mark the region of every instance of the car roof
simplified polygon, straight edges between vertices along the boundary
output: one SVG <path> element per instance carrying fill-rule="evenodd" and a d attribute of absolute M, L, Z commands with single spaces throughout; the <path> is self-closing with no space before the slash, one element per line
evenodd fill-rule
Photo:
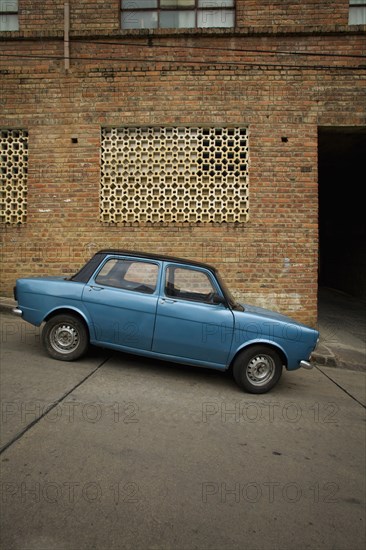
<path fill-rule="evenodd" d="M 187 265 L 193 265 L 193 266 L 205 268 L 215 273 L 218 270 L 213 266 L 206 263 L 179 257 L 144 252 L 119 249 L 104 249 L 99 251 L 94 255 L 119 255 L 149 259 L 160 261 L 179 263 Z"/>
<path fill-rule="evenodd" d="M 102 261 L 109 256 L 119 256 L 135 258 L 141 258 L 149 260 L 153 260 L 178 263 L 183 265 L 200 267 L 209 270 L 218 278 L 220 278 L 217 269 L 213 266 L 206 263 L 173 256 L 127 250 L 115 249 L 102 249 L 95 253 L 89 261 L 78 272 L 67 280 L 83 283 L 87 283 Z M 228 302 L 235 305 L 234 301 L 221 281 L 220 287 Z"/>

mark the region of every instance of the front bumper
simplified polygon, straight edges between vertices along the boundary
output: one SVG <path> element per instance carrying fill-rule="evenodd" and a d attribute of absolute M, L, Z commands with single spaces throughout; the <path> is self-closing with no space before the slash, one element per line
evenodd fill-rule
<path fill-rule="evenodd" d="M 302 360 L 299 362 L 299 366 L 300 368 L 304 368 L 308 370 L 310 370 L 314 368 L 314 364 L 312 364 L 312 358 L 314 351 L 315 351 L 318 344 L 320 338 L 318 337 L 314 348 L 310 355 L 308 360 Z"/>
<path fill-rule="evenodd" d="M 12 309 L 12 313 L 18 316 L 22 316 L 23 313 L 22 310 L 17 307 L 16 307 Z"/>
<path fill-rule="evenodd" d="M 309 370 L 313 368 L 315 366 L 311 364 L 310 361 L 308 361 L 302 360 L 301 362 L 300 360 L 299 366 L 301 367 Z"/>

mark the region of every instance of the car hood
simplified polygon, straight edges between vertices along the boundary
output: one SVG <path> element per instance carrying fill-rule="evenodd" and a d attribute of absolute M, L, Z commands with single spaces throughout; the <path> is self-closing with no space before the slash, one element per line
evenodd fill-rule
<path fill-rule="evenodd" d="M 289 323 L 303 327 L 311 328 L 297 321 L 290 317 L 272 310 L 260 307 L 242 303 L 244 310 L 243 314 L 251 314 L 256 317 L 275 320 L 284 323 Z"/>
<path fill-rule="evenodd" d="M 243 331 L 254 334 L 264 336 L 268 334 L 271 339 L 276 338 L 280 340 L 285 340 L 299 343 L 302 342 L 308 342 L 310 347 L 314 347 L 319 336 L 319 331 L 297 321 L 290 317 L 277 312 L 256 306 L 245 304 L 241 304 L 245 311 L 233 311 L 235 319 L 236 330 Z"/>

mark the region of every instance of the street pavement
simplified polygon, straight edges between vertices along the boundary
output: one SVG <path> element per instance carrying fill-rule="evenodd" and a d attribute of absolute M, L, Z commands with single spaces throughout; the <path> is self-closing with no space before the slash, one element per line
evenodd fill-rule
<path fill-rule="evenodd" d="M 319 366 L 310 371 L 285 372 L 279 384 L 268 394 L 255 396 L 242 392 L 229 375 L 204 369 L 186 367 L 95 349 L 79 362 L 65 363 L 50 359 L 41 346 L 38 329 L 3 311 L 1 317 L 1 516 L 0 547 L 9 550 L 150 549 L 201 550 L 232 549 L 265 550 L 309 549 L 362 550 L 365 546 L 365 372 Z"/>

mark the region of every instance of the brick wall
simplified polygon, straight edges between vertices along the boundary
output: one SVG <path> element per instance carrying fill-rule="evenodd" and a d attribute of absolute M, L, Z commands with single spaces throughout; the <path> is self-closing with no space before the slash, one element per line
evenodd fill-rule
<path fill-rule="evenodd" d="M 274 25 L 281 27 L 290 26 L 328 25 L 329 23 L 343 25 L 348 24 L 348 12 L 349 4 L 348 0 L 295 0 L 290 2 L 281 0 L 243 0 L 237 3 L 237 16 L 238 26 L 242 27 L 246 26 L 255 27 Z"/>
<path fill-rule="evenodd" d="M 349 0 L 276 0 L 236 0 L 236 23 L 238 28 L 249 27 L 265 27 L 274 25 L 278 27 L 299 26 L 348 25 L 348 18 Z M 120 0 L 113 0 L 109 2 L 102 0 L 78 0 L 73 2 L 69 0 L 71 8 L 71 32 L 102 33 L 106 31 L 118 31 L 120 27 Z M 27 32 L 46 33 L 63 31 L 63 24 L 64 0 L 19 0 L 19 16 L 20 30 Z"/>
<path fill-rule="evenodd" d="M 62 40 L 48 36 L 16 40 L 0 35 L 2 53 L 17 54 L 33 58 L 1 58 L 0 128 L 23 128 L 29 131 L 29 162 L 27 223 L 17 226 L 2 224 L 2 295 L 10 295 L 16 276 L 69 274 L 75 271 L 97 250 L 104 247 L 129 248 L 176 255 L 211 262 L 218 266 L 237 297 L 247 302 L 277 309 L 314 326 L 317 316 L 318 229 L 317 220 L 317 131 L 319 126 L 365 125 L 365 70 L 350 70 L 361 63 L 359 59 L 310 56 L 294 56 L 289 52 L 365 54 L 365 35 L 359 30 L 333 27 L 331 32 L 323 34 L 305 27 L 318 5 L 320 17 L 328 18 L 327 10 L 338 8 L 339 23 L 346 24 L 345 2 L 301 2 L 301 27 L 295 25 L 292 30 L 277 34 L 275 28 L 235 32 L 153 32 L 150 41 L 145 33 L 135 32 L 119 44 L 114 33 L 114 3 L 99 2 L 99 21 L 89 3 L 85 3 L 83 33 L 105 20 L 103 45 L 76 35 L 78 2 L 71 18 L 75 36 L 72 40 L 70 71 L 64 69 Z M 246 224 L 104 224 L 99 221 L 100 135 L 102 126 L 199 125 L 211 126 L 248 126 L 250 158 L 249 183 L 250 215 Z M 61 2 L 44 2 L 43 18 L 33 28 L 59 31 L 63 28 Z M 259 2 L 243 2 L 247 20 L 264 26 L 269 24 L 257 14 Z M 285 2 L 271 3 L 271 24 L 283 15 Z M 22 18 L 29 2 L 20 2 Z M 274 49 L 288 54 L 270 54 Z"/>
<path fill-rule="evenodd" d="M 19 0 L 19 20 L 20 32 L 43 34 L 48 34 L 62 32 L 64 28 L 64 0 Z M 92 2 L 85 0 L 78 0 L 73 2 L 69 0 L 70 8 L 70 30 L 96 31 L 115 30 L 119 29 L 120 8 L 118 0 L 107 2 L 103 0 L 93 0 Z"/>

